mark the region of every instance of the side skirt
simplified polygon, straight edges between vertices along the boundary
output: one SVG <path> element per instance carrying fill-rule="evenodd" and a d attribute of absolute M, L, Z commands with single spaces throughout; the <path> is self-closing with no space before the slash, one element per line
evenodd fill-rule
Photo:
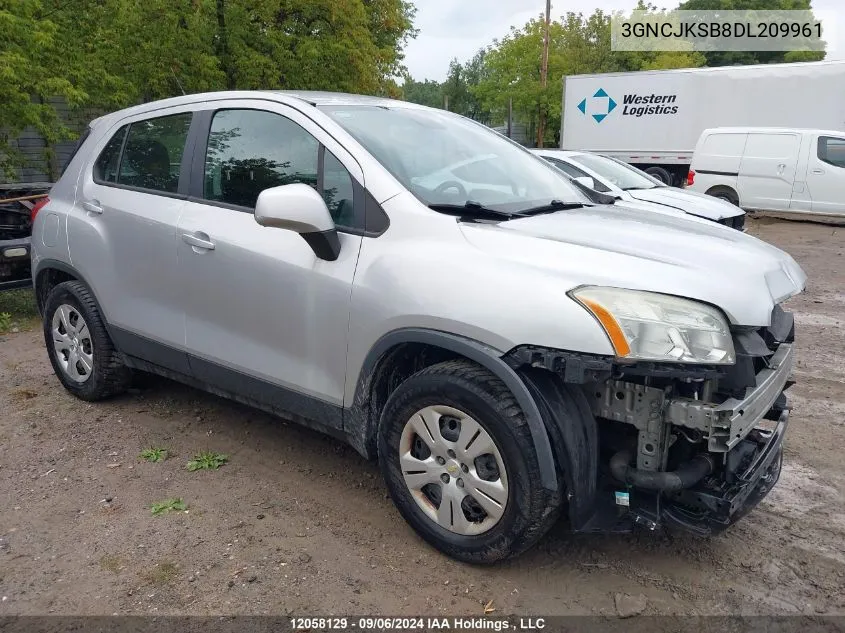
<path fill-rule="evenodd" d="M 193 356 L 119 328 L 110 327 L 110 332 L 127 365 L 132 368 L 161 376 L 278 416 L 349 443 L 349 439 L 343 431 L 343 408 L 203 359 Z"/>

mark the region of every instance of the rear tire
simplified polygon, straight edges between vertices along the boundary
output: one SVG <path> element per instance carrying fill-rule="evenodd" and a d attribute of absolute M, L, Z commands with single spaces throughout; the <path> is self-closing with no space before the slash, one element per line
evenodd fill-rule
<path fill-rule="evenodd" d="M 124 392 L 130 384 L 132 372 L 122 361 L 107 332 L 95 301 L 84 283 L 77 281 L 68 281 L 57 285 L 49 293 L 43 309 L 43 331 L 49 357 L 55 373 L 66 390 L 82 400 L 98 401 Z"/>
<path fill-rule="evenodd" d="M 739 198 L 737 193 L 732 188 L 725 186 L 716 186 L 706 191 L 706 194 L 723 200 L 735 206 L 739 206 Z"/>
<path fill-rule="evenodd" d="M 661 167 L 653 166 L 654 167 L 649 167 L 644 170 L 646 173 L 659 180 L 665 184 L 670 186 L 674 186 L 673 178 L 672 174 L 667 170 Z"/>
<path fill-rule="evenodd" d="M 544 489 L 541 480 L 538 459 L 524 415 L 511 393 L 501 381 L 485 369 L 468 361 L 459 360 L 441 363 L 422 370 L 405 381 L 392 393 L 381 415 L 378 443 L 379 462 L 391 497 L 404 518 L 423 539 L 450 557 L 469 563 L 491 563 L 523 552 L 545 534 L 558 517 L 562 503 L 562 483 L 555 493 Z M 429 483 L 414 485 L 414 476 Z M 486 451 L 474 459 L 471 454 Z"/>

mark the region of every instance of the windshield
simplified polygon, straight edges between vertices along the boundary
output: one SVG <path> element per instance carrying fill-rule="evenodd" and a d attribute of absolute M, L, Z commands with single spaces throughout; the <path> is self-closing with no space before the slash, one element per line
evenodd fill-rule
<path fill-rule="evenodd" d="M 351 134 L 389 171 L 410 191 L 426 205 L 464 205 L 471 203 L 511 213 L 516 213 L 555 201 L 590 204 L 589 200 L 552 167 L 501 135 L 468 119 L 440 110 L 399 107 L 330 105 L 320 108 Z"/>
<path fill-rule="evenodd" d="M 595 172 L 600 176 L 619 188 L 624 190 L 647 189 L 663 186 L 661 182 L 638 169 L 620 161 L 607 157 L 595 154 L 579 154 L 571 157 L 572 160 Z"/>

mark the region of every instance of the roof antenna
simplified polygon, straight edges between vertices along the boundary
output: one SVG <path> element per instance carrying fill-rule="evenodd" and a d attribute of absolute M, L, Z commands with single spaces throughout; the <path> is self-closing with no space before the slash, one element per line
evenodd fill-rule
<path fill-rule="evenodd" d="M 187 95 L 179 80 L 178 77 L 173 69 L 172 65 L 171 68 L 171 72 L 175 79 L 178 86 L 181 91 L 183 96 Z"/>

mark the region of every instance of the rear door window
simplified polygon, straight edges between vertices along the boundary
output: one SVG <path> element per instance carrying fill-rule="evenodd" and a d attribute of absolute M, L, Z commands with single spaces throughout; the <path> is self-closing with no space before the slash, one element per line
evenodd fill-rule
<path fill-rule="evenodd" d="M 133 122 L 129 127 L 128 134 L 120 163 L 117 181 L 118 184 L 154 191 L 169 193 L 177 193 L 185 145 L 191 120 L 191 112 Z"/>

